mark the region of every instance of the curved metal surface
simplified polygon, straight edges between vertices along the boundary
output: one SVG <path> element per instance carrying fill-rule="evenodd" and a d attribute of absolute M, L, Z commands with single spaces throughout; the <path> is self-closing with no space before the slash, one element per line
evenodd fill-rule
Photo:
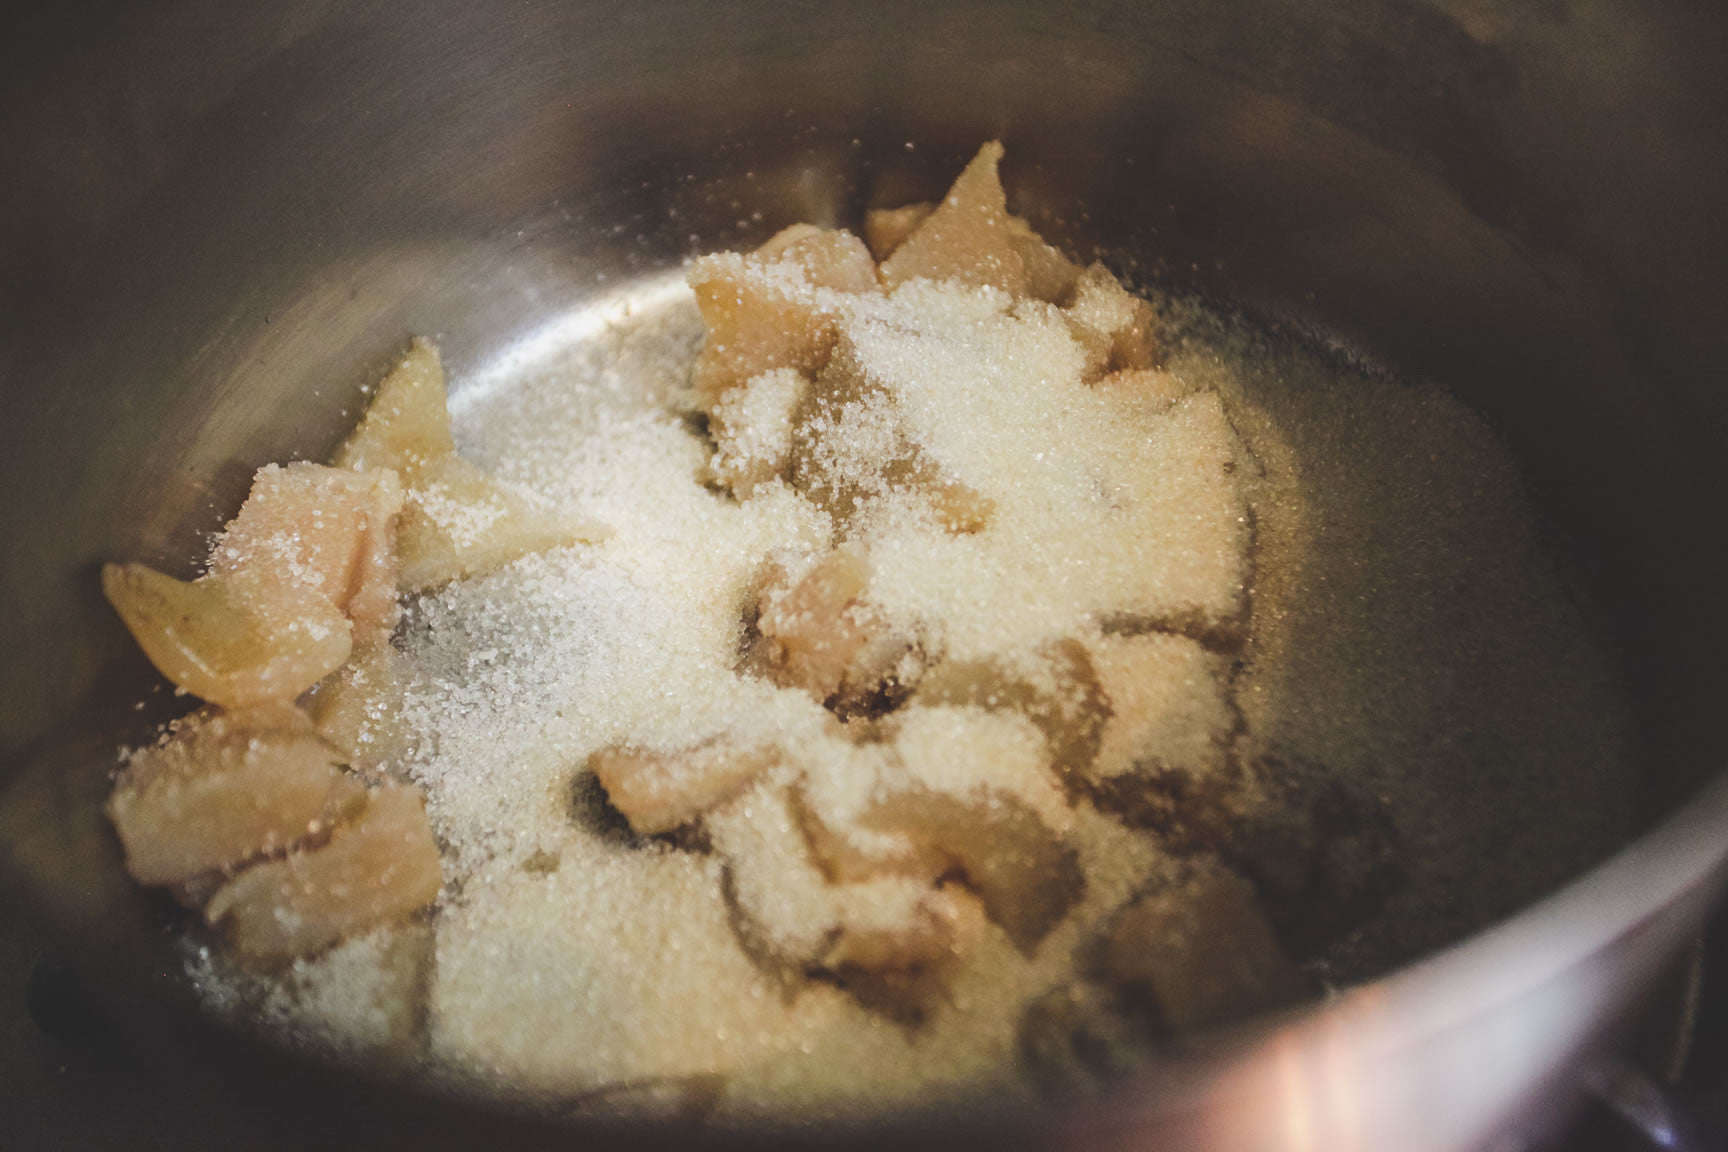
<path fill-rule="evenodd" d="M 1549 1123 L 1579 1088 L 1568 1075 L 1707 909 L 1728 851 L 1722 700 L 1728 424 L 1728 226 L 1728 106 L 1716 52 L 1728 16 L 1704 6 L 1578 0 L 1112 4 L 637 4 L 286 3 L 256 10 L 189 2 L 13 10 L 0 97 L 0 527 L 0 752 L 9 764 L 0 866 L 92 964 L 133 992 L 163 966 L 151 911 L 124 882 L 92 803 L 147 672 L 99 604 L 94 565 L 114 555 L 183 563 L 265 460 L 326 452 L 351 418 L 348 402 L 410 330 L 432 330 L 458 375 L 576 299 L 799 218 L 849 219 L 867 202 L 929 195 L 980 137 L 1009 138 L 1017 201 L 1070 245 L 1102 245 L 1176 285 L 1222 295 L 1368 350 L 1401 370 L 1446 381 L 1502 430 L 1619 651 L 1646 741 L 1652 811 L 1677 814 L 1615 859 L 1521 916 L 1404 972 L 1251 1037 L 1223 1038 L 1112 1105 L 996 1122 L 1012 1142 L 1143 1145 L 1157 1139 L 1221 1148 L 1466 1148 Z M 166 1016 L 141 999 L 133 1010 L 166 1068 L 265 1067 L 232 1130 L 289 1143 L 399 1123 L 440 1144 L 491 1130 L 495 1117 L 250 1053 L 182 1018 L 168 989 Z M 233 1101 L 191 1089 L 192 1073 L 167 1079 L 218 1113 Z"/>

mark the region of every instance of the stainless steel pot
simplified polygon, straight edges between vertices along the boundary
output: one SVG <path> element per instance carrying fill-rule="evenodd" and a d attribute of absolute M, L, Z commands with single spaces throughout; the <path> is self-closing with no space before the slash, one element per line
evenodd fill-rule
<path fill-rule="evenodd" d="M 980 138 L 1005 136 L 1020 163 L 1015 196 L 1070 246 L 1101 245 L 1179 288 L 1209 293 L 1448 384 L 1491 419 L 1517 452 L 1552 533 L 1608 628 L 1632 692 L 1647 762 L 1648 832 L 1620 855 L 1513 919 L 1379 982 L 1173 1061 L 1154 1078 L 1087 1108 L 978 1120 L 999 1143 L 1290 1149 L 1491 1147 L 1552 1125 L 1578 1093 L 1589 1058 L 1705 914 L 1728 864 L 1728 779 L 1723 778 L 1728 480 L 1728 96 L 1720 66 L 1728 13 L 1703 4 L 1598 0 L 1167 0 L 1158 4 L 812 3 L 468 4 L 301 0 L 248 9 L 188 0 L 154 5 L 16 6 L 0 23 L 0 540 L 0 753 L 7 763 L 0 846 L 5 879 L 100 980 L 164 1091 L 193 1102 L 208 1132 L 258 1145 L 411 1133 L 429 1142 L 564 1140 L 468 1106 L 254 1049 L 197 1021 L 176 989 L 155 910 L 127 885 L 96 809 L 117 740 L 155 715 L 130 710 L 150 676 L 98 598 L 95 565 L 118 555 L 184 568 L 262 461 L 327 452 L 351 419 L 351 399 L 411 330 L 437 333 L 457 374 L 576 300 L 798 218 L 846 220 L 864 204 L 930 194 Z M 605 1130 L 592 1138 L 642 1144 L 655 1134 Z M 899 1138 L 945 1138 L 912 1125 Z"/>

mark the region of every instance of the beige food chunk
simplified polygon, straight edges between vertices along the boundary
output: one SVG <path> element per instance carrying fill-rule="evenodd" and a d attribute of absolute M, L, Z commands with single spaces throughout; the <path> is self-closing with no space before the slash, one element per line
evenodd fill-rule
<path fill-rule="evenodd" d="M 1236 719 L 1227 694 L 1225 660 L 1188 637 L 1163 632 L 1134 636 L 1107 636 L 1093 639 L 1087 646 L 1097 681 L 1110 703 L 1111 718 L 1104 728 L 1097 754 L 1084 775 L 1093 780 L 1106 780 L 1137 773 L 1180 770 L 1200 777 L 1221 771 Z"/>
<path fill-rule="evenodd" d="M 727 392 L 710 411 L 709 431 L 717 449 L 710 466 L 715 479 L 741 499 L 748 499 L 758 486 L 785 475 L 791 450 L 794 416 L 810 383 L 794 369 L 782 368 L 759 374 L 740 387 Z"/>
<path fill-rule="evenodd" d="M 1195 390 L 1173 373 L 1160 369 L 1125 369 L 1111 372 L 1098 379 L 1094 386 L 1099 393 L 1108 397 L 1130 419 L 1145 419 L 1165 413 L 1177 402 Z"/>
<path fill-rule="evenodd" d="M 403 917 L 436 899 L 442 884 L 442 868 L 418 788 L 390 784 L 371 791 L 361 812 L 336 829 L 328 844 L 247 869 L 217 892 L 204 911 L 208 923 L 224 926 L 239 954 L 259 960 L 278 960 L 314 952 L 346 936 Z"/>
<path fill-rule="evenodd" d="M 458 579 L 490 572 L 524 555 L 577 542 L 603 539 L 608 532 L 601 524 L 559 515 L 500 483 L 456 454 L 446 402 L 442 367 L 434 346 L 416 339 L 405 357 L 380 385 L 364 419 L 337 455 L 337 467 L 361 470 L 394 469 L 401 473 L 407 492 L 395 540 L 400 562 L 398 585 L 403 592 L 418 592 Z"/>
<path fill-rule="evenodd" d="M 107 564 L 102 571 L 103 592 L 152 664 L 180 689 L 212 703 L 237 708 L 268 702 L 292 700 L 346 662 L 352 645 L 349 622 L 326 597 L 299 584 L 284 585 L 272 596 L 253 596 L 255 589 L 235 581 L 207 577 L 186 583 L 141 564 Z"/>
<path fill-rule="evenodd" d="M 1026 272 L 1026 294 L 1035 299 L 1058 305 L 1069 303 L 1082 271 L 1059 250 L 1048 243 L 1022 218 L 1011 215 L 1008 219 L 1009 242 L 1021 256 Z"/>
<path fill-rule="evenodd" d="M 445 377 L 437 347 L 428 341 L 416 337 L 406 353 L 380 383 L 362 420 L 341 448 L 334 462 L 336 467 L 360 471 L 388 468 L 406 473 L 456 453 L 447 407 Z"/>
<path fill-rule="evenodd" d="M 395 526 L 404 498 L 396 471 L 386 468 L 363 474 L 305 462 L 259 469 L 245 504 L 214 545 L 210 559 L 210 577 L 244 583 L 255 606 L 278 600 L 282 608 L 268 614 L 289 617 L 308 589 L 326 598 L 351 621 L 356 645 L 375 644 L 388 637 L 397 620 Z"/>
<path fill-rule="evenodd" d="M 1044 741 L 1024 718 L 972 708 L 909 707 L 896 716 L 895 742 L 901 770 L 890 779 L 865 818 L 871 827 L 903 836 L 958 868 L 981 899 L 985 911 L 1021 950 L 1030 952 L 1082 894 L 1085 882 L 1075 855 L 1064 839 L 1070 819 L 1067 803 L 1047 771 Z"/>
<path fill-rule="evenodd" d="M 954 280 L 973 285 L 989 285 L 1014 295 L 1024 295 L 1028 283 L 1025 261 L 1011 231 L 1005 196 L 997 170 L 1004 151 L 1000 142 L 988 142 L 961 173 L 942 202 L 882 263 L 880 271 L 883 282 L 893 288 L 911 279 Z"/>
<path fill-rule="evenodd" d="M 178 723 L 163 742 L 134 754 L 107 802 L 107 812 L 124 846 L 127 870 L 142 884 L 180 885 L 204 873 L 227 869 L 259 855 L 280 850 L 318 831 L 327 805 L 339 780 L 335 752 L 317 736 L 309 719 L 290 704 L 269 704 L 225 712 L 206 709 Z"/>
<path fill-rule="evenodd" d="M 868 210 L 865 217 L 865 241 L 872 256 L 879 261 L 886 260 L 938 206 L 933 202 L 923 201 L 892 208 Z"/>
<path fill-rule="evenodd" d="M 1075 638 L 1063 638 L 1046 645 L 1029 657 L 968 661 L 946 661 L 929 668 L 915 689 L 915 703 L 932 706 L 949 705 L 1016 711 L 1035 724 L 1047 739 L 1051 764 L 1063 774 L 1088 773 L 1098 752 L 1111 711 L 1110 701 L 1102 688 L 1087 647 Z"/>
<path fill-rule="evenodd" d="M 888 743 L 854 744 L 841 738 L 828 738 L 796 750 L 796 759 L 803 772 L 791 796 L 817 862 L 832 881 L 853 882 L 883 875 L 910 875 L 933 883 L 946 865 L 945 858 L 908 836 L 871 827 L 867 818 L 883 792 L 884 781 L 905 777 L 896 749 Z"/>
<path fill-rule="evenodd" d="M 845 546 L 825 555 L 795 580 L 783 566 L 773 568 L 763 582 L 757 625 L 764 651 L 758 663 L 776 684 L 803 689 L 820 702 L 840 696 L 862 699 L 880 691 L 884 683 L 912 673 L 907 658 L 913 649 L 909 639 L 895 636 L 863 600 L 870 577 L 870 563 L 861 551 Z"/>
<path fill-rule="evenodd" d="M 1120 913 L 1108 932 L 1103 962 L 1105 976 L 1119 985 L 1136 987 L 1152 996 L 1165 1027 L 1181 1036 L 1232 1023 L 1299 1001 L 1309 993 L 1309 982 L 1288 960 L 1273 935 L 1250 883 L 1219 865 L 1195 865 L 1182 880 L 1142 895 Z"/>
<path fill-rule="evenodd" d="M 875 266 L 861 241 L 847 232 L 818 230 L 802 224 L 783 231 L 756 254 L 721 253 L 695 260 L 688 275 L 707 334 L 692 377 L 698 408 L 710 412 L 726 393 L 765 372 L 787 367 L 810 378 L 822 369 L 834 346 L 837 310 L 846 293 L 877 290 Z"/>
<path fill-rule="evenodd" d="M 739 793 L 758 775 L 779 761 L 779 750 L 767 745 L 742 745 L 724 735 L 692 747 L 665 751 L 618 745 L 599 750 L 590 757 L 589 766 L 603 786 L 612 805 L 627 818 L 633 830 L 641 835 L 654 835 L 678 828 Z"/>
<path fill-rule="evenodd" d="M 821 229 L 809 224 L 795 224 L 783 230 L 760 247 L 756 255 L 762 259 L 781 262 L 789 261 L 801 267 L 810 283 L 816 287 L 847 293 L 873 292 L 879 289 L 875 262 L 864 242 L 846 229 Z"/>
<path fill-rule="evenodd" d="M 1157 364 L 1156 314 L 1149 302 L 1127 291 L 1107 268 L 1096 262 L 1080 273 L 1074 286 L 1072 303 L 1065 309 L 1072 333 L 1089 357 L 1083 378 L 1092 381 L 1110 372 L 1149 369 Z"/>
<path fill-rule="evenodd" d="M 852 340 L 842 329 L 832 355 L 793 413 L 788 477 L 795 488 L 844 527 L 872 501 L 899 491 L 923 491 L 938 522 L 953 533 L 966 534 L 983 530 L 995 508 L 990 498 L 943 474 L 938 465 L 911 438 L 904 417 L 891 393 L 871 378 Z"/>
<path fill-rule="evenodd" d="M 403 752 L 405 739 L 401 717 L 402 687 L 395 649 L 385 642 L 366 651 L 318 684 L 309 703 L 309 712 L 320 736 L 334 747 L 352 769 L 369 773 L 379 773 Z"/>
<path fill-rule="evenodd" d="M 959 894 L 934 888 L 927 878 L 890 874 L 848 883 L 833 883 L 815 862 L 792 796 L 783 785 L 757 786 L 706 819 L 714 853 L 726 862 L 728 895 L 740 934 L 752 955 L 790 977 L 815 968 L 836 974 L 849 989 L 856 987 L 865 1003 L 895 1015 L 914 1014 L 929 1006 L 940 987 L 941 974 L 959 953 L 963 916 Z"/>

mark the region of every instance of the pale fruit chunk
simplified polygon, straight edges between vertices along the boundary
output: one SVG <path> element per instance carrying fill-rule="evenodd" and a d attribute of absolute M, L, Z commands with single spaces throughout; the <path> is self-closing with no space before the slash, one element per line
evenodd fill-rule
<path fill-rule="evenodd" d="M 886 260 L 936 208 L 935 202 L 924 201 L 893 208 L 868 210 L 865 219 L 865 240 L 871 254 L 878 261 Z"/>
<path fill-rule="evenodd" d="M 1071 815 L 1062 794 L 1047 773 L 1043 739 L 1022 717 L 970 708 L 912 708 L 897 715 L 894 741 L 902 771 L 890 778 L 865 820 L 874 828 L 900 834 L 956 866 L 979 896 L 986 913 L 1022 951 L 1029 953 L 1084 892 L 1084 878 L 1073 850 L 1064 842 Z"/>
<path fill-rule="evenodd" d="M 314 952 L 346 936 L 408 915 L 435 900 L 442 885 L 442 868 L 418 788 L 390 784 L 368 792 L 364 807 L 353 819 L 337 828 L 327 845 L 248 868 L 217 892 L 204 911 L 208 923 L 224 926 L 239 954 L 257 959 L 278 960 Z"/>
<path fill-rule="evenodd" d="M 405 473 L 456 452 L 447 408 L 445 377 L 437 347 L 425 339 L 415 338 L 406 353 L 380 383 L 363 419 L 341 448 L 334 462 L 336 467 L 360 471 L 391 468 Z"/>
<path fill-rule="evenodd" d="M 896 492 L 914 490 L 926 493 L 933 516 L 948 530 L 962 535 L 983 530 L 995 508 L 990 498 L 947 476 L 910 436 L 908 425 L 893 395 L 872 378 L 851 338 L 843 329 L 824 369 L 804 394 L 793 414 L 788 478 L 795 488 L 844 527 L 872 501 Z"/>
<path fill-rule="evenodd" d="M 602 525 L 557 514 L 532 502 L 527 496 L 495 480 L 456 454 L 446 402 L 444 375 L 436 349 L 425 340 L 418 340 L 380 385 L 365 417 L 337 455 L 336 467 L 366 471 L 393 469 L 400 473 L 407 492 L 396 535 L 399 590 L 412 593 L 494 570 L 527 554 L 582 541 L 602 540 L 608 533 Z"/>
<path fill-rule="evenodd" d="M 388 637 L 397 620 L 395 526 L 404 501 L 398 473 L 387 468 L 365 474 L 304 462 L 259 469 L 246 502 L 218 539 L 210 555 L 210 577 L 244 583 L 253 604 L 271 616 L 291 618 L 306 589 L 325 598 L 351 620 L 355 644 L 375 644 Z M 280 608 L 272 612 L 266 601 L 280 601 Z"/>
<path fill-rule="evenodd" d="M 973 661 L 944 661 L 927 670 L 916 688 L 914 702 L 925 706 L 950 705 L 1012 710 L 1028 718 L 1046 736 L 1051 764 L 1062 774 L 1085 774 L 1097 754 L 1112 707 L 1101 685 L 1086 646 L 1074 638 L 1063 638 L 1044 645 L 1034 654 Z"/>
<path fill-rule="evenodd" d="M 280 850 L 320 830 L 326 807 L 339 780 L 336 752 L 317 736 L 309 719 L 290 704 L 271 704 L 224 712 L 205 710 L 178 723 L 163 742 L 133 754 L 105 807 L 124 847 L 127 869 L 139 883 L 176 886 L 208 872 L 227 869 L 259 855 Z"/>
<path fill-rule="evenodd" d="M 820 231 L 800 224 L 781 233 L 756 254 L 723 253 L 702 257 L 692 264 L 688 275 L 707 334 L 692 377 L 698 408 L 710 412 L 726 393 L 764 372 L 785 368 L 813 377 L 826 362 L 834 345 L 836 316 L 847 294 L 877 290 L 876 269 L 863 243 L 846 231 Z"/>
<path fill-rule="evenodd" d="M 1141 420 L 1163 414 L 1179 401 L 1196 390 L 1173 373 L 1160 369 L 1127 369 L 1111 372 L 1097 380 L 1093 387 L 1100 394 L 1106 397 L 1130 419 Z"/>
<path fill-rule="evenodd" d="M 879 271 L 884 283 L 893 288 L 911 279 L 956 280 L 969 285 L 988 285 L 1017 296 L 1025 293 L 1027 284 L 1026 265 L 1010 229 L 1005 196 L 997 171 L 1004 149 L 998 141 L 987 142 L 962 172 L 942 202 L 883 262 Z"/>
<path fill-rule="evenodd" d="M 1200 777 L 1221 771 L 1236 719 L 1227 694 L 1225 661 L 1189 637 L 1165 633 L 1095 638 L 1088 645 L 1091 665 L 1110 704 L 1111 714 L 1095 759 L 1084 774 L 1092 780 L 1106 780 L 1134 774 L 1177 771 Z"/>
<path fill-rule="evenodd" d="M 849 988 L 855 983 L 866 1004 L 897 1016 L 921 1012 L 939 989 L 941 973 L 959 952 L 961 918 L 957 895 L 932 888 L 926 879 L 888 875 L 854 883 L 832 884 L 813 859 L 790 794 L 780 785 L 765 785 L 754 788 L 705 819 L 714 852 L 726 863 L 727 892 L 742 940 L 757 959 L 793 978 L 812 968 L 836 973 Z"/>
<path fill-rule="evenodd" d="M 352 647 L 349 622 L 326 597 L 297 585 L 287 586 L 260 607 L 248 588 L 233 581 L 210 578 L 183 582 L 140 564 L 108 564 L 102 569 L 103 592 L 152 664 L 178 688 L 212 703 L 237 708 L 269 701 L 291 701 L 345 663 Z"/>
<path fill-rule="evenodd" d="M 613 746 L 596 751 L 588 762 L 611 802 L 639 835 L 656 835 L 683 825 L 741 792 L 749 783 L 779 760 L 779 751 L 770 745 L 742 745 L 723 735 L 689 748 L 658 750 L 629 746 Z"/>
<path fill-rule="evenodd" d="M 316 686 L 308 708 L 319 735 L 337 750 L 352 769 L 369 773 L 379 773 L 402 752 L 406 739 L 401 722 L 402 688 L 395 649 L 385 642 L 367 650 Z"/>
<path fill-rule="evenodd" d="M 816 860 L 831 881 L 852 882 L 889 874 L 914 876 L 933 883 L 946 865 L 944 858 L 908 836 L 871 827 L 866 819 L 883 792 L 883 781 L 905 778 L 894 747 L 884 743 L 857 744 L 830 736 L 797 750 L 797 761 L 803 772 L 791 796 Z"/>
<path fill-rule="evenodd" d="M 1164 1027 L 1180 1036 L 1228 1024 L 1298 1002 L 1309 993 L 1309 982 L 1291 963 L 1278 944 L 1249 883 L 1221 866 L 1195 865 L 1177 882 L 1155 889 L 1124 908 L 1109 929 L 1103 956 L 1104 973 L 1113 984 L 1134 987 L 1151 995 Z"/>
<path fill-rule="evenodd" d="M 793 417 L 810 383 L 795 370 L 784 368 L 756 375 L 743 386 L 726 393 L 710 412 L 709 432 L 717 447 L 710 467 L 715 479 L 741 499 L 748 499 L 757 487 L 785 475 L 792 446 Z"/>
<path fill-rule="evenodd" d="M 153 663 L 180 688 L 214 703 L 234 707 L 270 700 L 292 700 L 345 662 L 353 646 L 382 644 L 396 622 L 394 525 L 403 500 L 399 480 L 390 469 L 363 475 L 306 463 L 261 468 L 246 502 L 212 547 L 208 575 L 185 583 L 138 565 L 107 565 L 102 573 L 105 593 Z"/>
<path fill-rule="evenodd" d="M 501 484 L 459 456 L 447 456 L 415 472 L 399 527 L 400 585 L 403 591 L 418 592 L 459 579 L 491 572 L 523 556 L 579 542 L 604 540 L 609 531 L 598 523 L 565 517 L 529 501 L 523 494 Z"/>
<path fill-rule="evenodd" d="M 799 265 L 812 285 L 838 292 L 853 293 L 873 292 L 879 289 L 876 265 L 865 243 L 846 229 L 821 229 L 809 224 L 795 224 L 783 230 L 756 250 L 759 258 L 774 261 L 789 261 Z"/>
<path fill-rule="evenodd" d="M 1059 250 L 1049 244 L 1023 218 L 1011 216 L 1007 219 L 1010 242 L 1021 257 L 1026 269 L 1025 294 L 1035 299 L 1058 305 L 1069 303 L 1082 271 Z"/>
<path fill-rule="evenodd" d="M 1106 267 L 1096 262 L 1081 272 L 1073 288 L 1073 299 L 1066 312 L 1072 333 L 1089 357 L 1083 377 L 1090 382 L 1114 371 L 1150 369 L 1157 364 L 1156 313 L 1149 302 L 1129 292 Z"/>
<path fill-rule="evenodd" d="M 827 701 L 844 713 L 861 710 L 874 698 L 897 699 L 921 668 L 911 639 L 894 633 L 864 599 L 872 569 L 863 551 L 847 546 L 829 552 L 797 578 L 780 561 L 770 561 L 760 583 L 757 648 L 751 664 L 780 687 L 800 687 L 818 701 Z"/>

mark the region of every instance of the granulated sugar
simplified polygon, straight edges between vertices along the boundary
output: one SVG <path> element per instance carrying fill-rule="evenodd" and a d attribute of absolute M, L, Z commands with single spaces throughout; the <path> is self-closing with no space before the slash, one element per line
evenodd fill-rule
<path fill-rule="evenodd" d="M 754 485 L 743 500 L 711 487 L 711 446 L 679 405 L 701 329 L 687 294 L 646 285 L 657 305 L 580 342 L 545 349 L 454 395 L 457 441 L 468 458 L 560 511 L 608 525 L 605 541 L 540 553 L 412 602 L 398 637 L 408 775 L 424 787 L 448 882 L 432 919 L 348 942 L 270 982 L 207 967 L 200 978 L 213 997 L 264 1005 L 264 1015 L 338 1048 L 402 1053 L 444 1083 L 561 1112 L 646 1081 L 729 1122 L 802 1119 L 918 1103 L 1031 1098 L 1036 1090 L 1022 1062 L 1027 1005 L 1067 989 L 1112 913 L 1181 872 L 1157 792 L 1111 815 L 1109 779 L 1135 776 L 1135 753 L 1107 734 L 1092 776 L 1063 782 L 1039 768 L 1049 715 L 917 699 L 861 735 L 804 691 L 738 673 L 755 582 L 770 555 L 817 556 L 832 545 L 838 516 L 869 559 L 872 618 L 928 660 L 993 667 L 1009 694 L 1055 697 L 1048 644 L 1078 637 L 1108 685 L 1136 668 L 1168 690 L 1120 691 L 1120 716 L 1170 757 L 1157 771 L 1235 789 L 1244 804 L 1280 795 L 1282 765 L 1346 782 L 1381 805 L 1399 843 L 1406 879 L 1382 911 L 1308 963 L 1329 980 L 1364 977 L 1482 924 L 1606 852 L 1621 834 L 1630 774 L 1625 722 L 1608 668 L 1540 546 L 1511 461 L 1481 422 L 1443 394 L 1363 376 L 1295 347 L 1276 346 L 1185 306 L 1163 301 L 1175 339 L 1135 418 L 1081 378 L 1082 359 L 1057 309 L 997 291 L 915 282 L 853 305 L 833 356 L 860 381 L 827 413 L 818 471 L 874 498 L 832 516 L 778 477 Z M 1079 877 L 1047 931 L 1021 938 L 891 829 L 857 820 L 887 788 L 969 798 L 995 787 L 990 802 L 1045 824 Z M 705 843 L 635 836 L 597 794 L 588 757 L 615 744 L 676 750 L 729 739 L 773 743 L 799 764 L 768 771 L 707 823 Z M 960 956 L 935 997 L 896 1018 L 817 970 L 846 932 L 901 932 L 930 897 Z M 783 376 L 734 401 L 774 442 L 737 441 L 739 464 L 781 453 L 798 380 Z M 960 531 L 933 510 L 941 493 L 963 490 L 990 514 Z M 1026 769 L 1005 786 L 967 759 L 988 747 Z M 899 460 L 916 484 L 883 481 L 883 459 Z M 843 875 L 854 856 L 871 879 Z"/>

